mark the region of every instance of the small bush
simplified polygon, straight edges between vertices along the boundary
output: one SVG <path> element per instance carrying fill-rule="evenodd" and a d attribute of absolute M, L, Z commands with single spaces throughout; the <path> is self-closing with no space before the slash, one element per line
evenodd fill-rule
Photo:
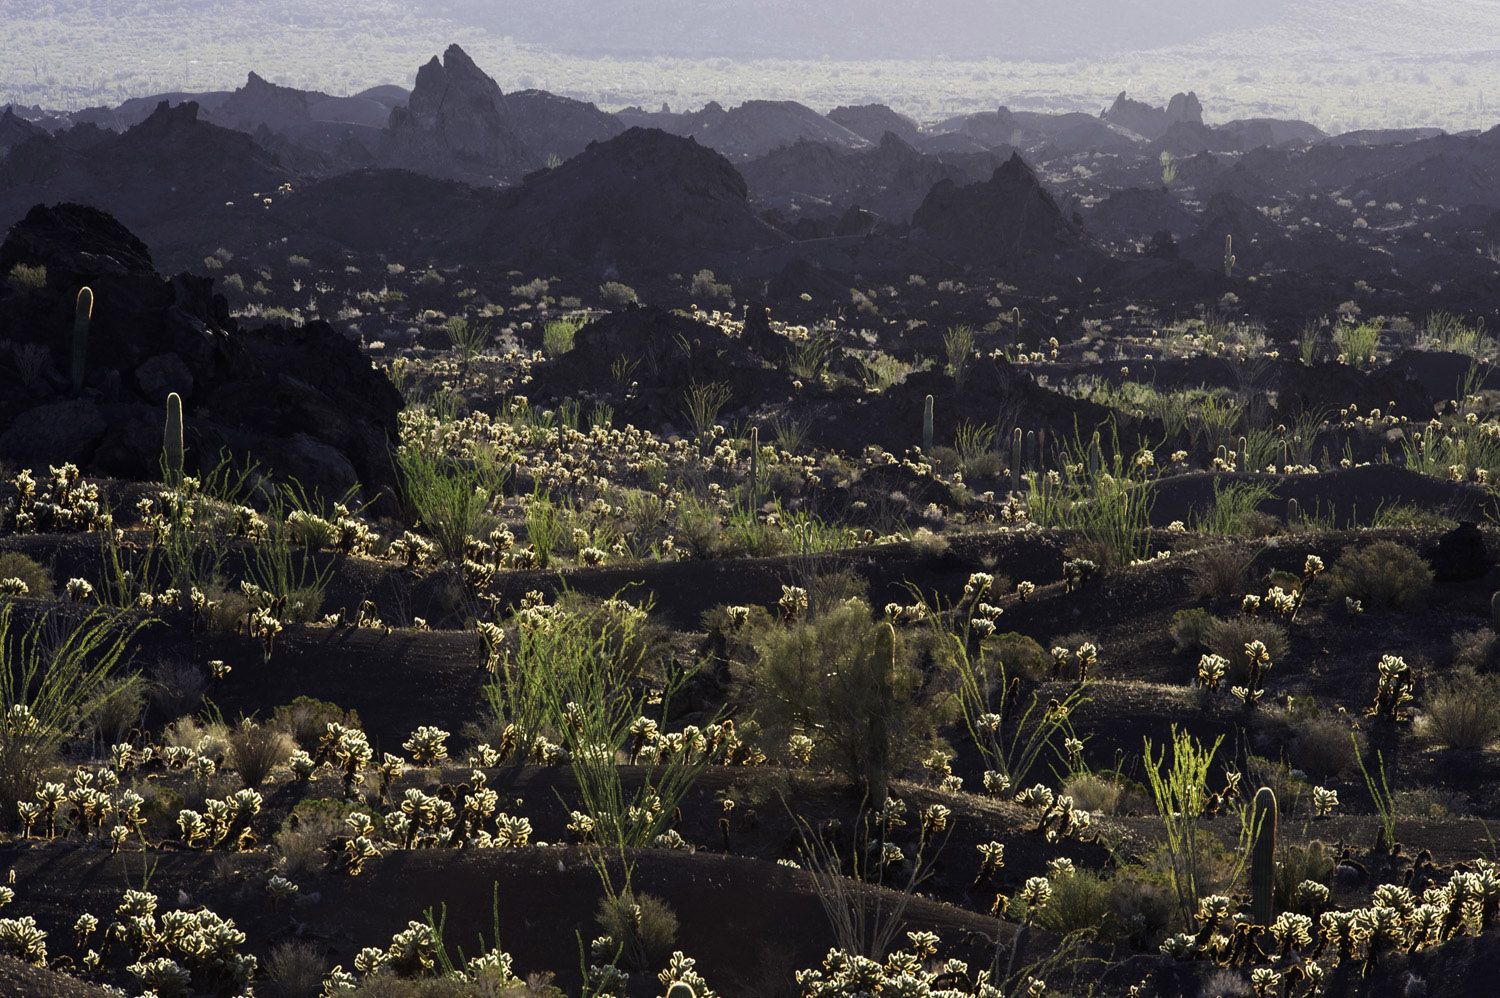
<path fill-rule="evenodd" d="M 1420 731 L 1428 739 L 1437 744 L 1456 749 L 1480 750 L 1486 748 L 1500 736 L 1500 677 L 1464 672 L 1438 683 L 1431 692 L 1421 719 Z"/>
<path fill-rule="evenodd" d="M 622 308 L 639 302 L 638 294 L 634 289 L 618 281 L 610 281 L 600 287 L 600 296 L 604 303 L 613 307 Z"/>
<path fill-rule="evenodd" d="M 691 292 L 697 299 L 710 301 L 730 298 L 731 288 L 727 283 L 718 282 L 713 271 L 705 269 L 699 271 L 693 278 L 691 284 Z"/>
<path fill-rule="evenodd" d="M 0 580 L 17 578 L 26 584 L 29 596 L 38 599 L 51 599 L 54 595 L 53 581 L 47 569 L 32 558 L 20 552 L 12 551 L 0 551 Z"/>
<path fill-rule="evenodd" d="M 1348 724 L 1328 715 L 1318 715 L 1297 721 L 1288 748 L 1289 761 L 1297 768 L 1319 778 L 1340 777 L 1354 773 L 1358 767 L 1358 759 Z"/>
<path fill-rule="evenodd" d="M 1091 772 L 1083 772 L 1070 777 L 1063 786 L 1063 792 L 1073 798 L 1076 807 L 1085 811 L 1102 813 L 1107 815 L 1115 813 L 1124 792 L 1121 784 L 1100 774 Z"/>
<path fill-rule="evenodd" d="M 321 870 L 326 864 L 328 856 L 325 848 L 332 837 L 349 833 L 345 819 L 355 811 L 368 811 L 366 807 L 357 803 L 339 801 L 329 798 L 317 798 L 299 802 L 285 820 L 281 828 L 274 836 L 274 846 L 280 857 L 281 871 L 288 876 Z"/>
<path fill-rule="evenodd" d="M 1489 627 L 1459 633 L 1454 636 L 1454 665 L 1459 669 L 1484 674 L 1500 672 L 1500 637 Z"/>
<path fill-rule="evenodd" d="M 1386 606 L 1402 609 L 1416 605 L 1428 595 L 1435 579 L 1432 569 L 1422 557 L 1410 548 L 1394 541 L 1382 540 L 1363 547 L 1349 547 L 1342 552 L 1328 573 L 1329 589 L 1336 603 L 1352 598 L 1360 601 L 1366 611 Z"/>
<path fill-rule="evenodd" d="M 1223 598 L 1241 594 L 1244 590 L 1245 580 L 1252 558 L 1240 548 L 1229 545 L 1210 550 L 1202 554 L 1193 574 L 1192 591 L 1197 598 Z"/>
<path fill-rule="evenodd" d="M 289 704 L 277 707 L 273 713 L 273 724 L 287 732 L 302 747 L 312 749 L 326 732 L 328 723 L 336 723 L 355 728 L 361 727 L 358 715 L 355 711 L 346 710 L 333 703 L 306 696 L 298 696 Z"/>
<path fill-rule="evenodd" d="M 1008 632 L 996 636 L 987 643 L 996 658 L 1004 665 L 1008 675 L 1019 674 L 1034 680 L 1041 680 L 1050 677 L 1053 661 L 1051 654 L 1031 637 L 1015 632 Z"/>
<path fill-rule="evenodd" d="M 645 973 L 661 963 L 671 951 L 678 932 L 678 919 L 666 902 L 655 896 L 647 894 L 635 895 L 629 891 L 601 900 L 596 918 L 600 928 L 622 947 L 621 962 L 631 970 Z"/>
<path fill-rule="evenodd" d="M 17 291 L 38 290 L 45 287 L 47 279 L 47 270 L 45 265 L 29 265 L 18 263 L 12 267 L 7 280 L 12 289 Z"/>
<path fill-rule="evenodd" d="M 234 729 L 229 738 L 229 758 L 232 766 L 240 775 L 246 786 L 252 788 L 260 786 L 275 768 L 287 760 L 295 745 L 288 734 L 278 728 L 259 725 L 247 719 Z"/>
<path fill-rule="evenodd" d="M 546 323 L 543 333 L 543 349 L 548 356 L 556 357 L 570 352 L 573 348 L 577 332 L 582 328 L 582 322 L 576 319 L 558 319 Z"/>
<path fill-rule="evenodd" d="M 1206 650 L 1222 656 L 1229 662 L 1228 679 L 1234 683 L 1242 683 L 1247 676 L 1247 662 L 1244 649 L 1247 642 L 1260 641 L 1265 645 L 1274 667 L 1285 655 L 1291 646 L 1287 632 L 1280 624 L 1259 617 L 1238 616 L 1227 619 L 1216 619 L 1204 631 L 1204 645 Z"/>
<path fill-rule="evenodd" d="M 131 729 L 141 723 L 145 708 L 145 684 L 139 675 L 130 675 L 113 680 L 107 686 L 107 696 L 87 719 L 87 724 L 93 731 L 96 738 L 104 745 L 111 745 L 125 740 Z"/>
<path fill-rule="evenodd" d="M 328 970 L 329 963 L 321 948 L 304 940 L 291 939 L 273 946 L 266 957 L 266 972 L 272 986 L 272 993 L 287 998 L 310 998 L 320 993 L 323 978 Z"/>
<path fill-rule="evenodd" d="M 1176 611 L 1169 626 L 1169 633 L 1178 652 L 1189 652 L 1201 650 L 1207 647 L 1207 635 L 1210 627 L 1216 622 L 1216 618 L 1206 610 L 1197 607 Z"/>
<path fill-rule="evenodd" d="M 1292 910 L 1292 900 L 1298 886 L 1310 880 L 1331 888 L 1334 876 L 1334 850 L 1319 840 L 1312 840 L 1304 844 L 1292 843 L 1282 846 L 1277 852 L 1274 870 L 1273 890 L 1278 910 Z M 1304 911 L 1300 912 L 1316 918 L 1318 912 Z"/>
<path fill-rule="evenodd" d="M 170 659 L 159 662 L 150 669 L 149 699 L 154 713 L 164 719 L 181 717 L 197 710 L 206 691 L 207 681 L 203 667 L 183 660 Z"/>
<path fill-rule="evenodd" d="M 1111 884 L 1092 871 L 1081 869 L 1073 869 L 1049 877 L 1053 892 L 1048 902 L 1034 917 L 1035 923 L 1047 929 L 1063 934 L 1093 928 L 1103 936 L 1111 935 L 1112 927 L 1109 923 L 1112 913 Z"/>

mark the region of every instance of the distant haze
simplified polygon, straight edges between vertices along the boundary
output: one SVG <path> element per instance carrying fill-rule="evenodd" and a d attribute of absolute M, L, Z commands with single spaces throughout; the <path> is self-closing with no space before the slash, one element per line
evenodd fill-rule
<path fill-rule="evenodd" d="M 635 104 L 680 108 L 761 98 L 798 100 L 824 111 L 838 104 L 882 101 L 922 120 L 1005 105 L 1018 109 L 1100 111 L 1122 90 L 1160 105 L 1177 90 L 1196 90 L 1210 120 L 1263 116 L 1304 118 L 1328 130 L 1434 125 L 1453 130 L 1490 127 L 1500 82 L 1500 0 L 725 0 L 4 0 L 0 13 L 0 105 L 10 101 L 67 109 L 164 92 L 233 88 L 252 70 L 277 83 L 345 95 L 384 82 L 409 86 L 419 65 L 457 41 L 507 90 L 540 88 L 614 107 Z"/>

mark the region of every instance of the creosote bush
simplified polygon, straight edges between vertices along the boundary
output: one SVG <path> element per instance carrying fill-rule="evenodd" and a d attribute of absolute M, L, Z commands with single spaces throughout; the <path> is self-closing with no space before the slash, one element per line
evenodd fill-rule
<path fill-rule="evenodd" d="M 1426 704 L 1420 715 L 1420 733 L 1435 744 L 1456 749 L 1477 750 L 1487 748 L 1500 736 L 1500 677 L 1461 671 L 1435 684 L 1429 691 Z"/>
<path fill-rule="evenodd" d="M 1407 546 L 1391 540 L 1381 540 L 1368 545 L 1350 546 L 1341 553 L 1328 573 L 1328 583 L 1331 597 L 1340 605 L 1347 599 L 1357 599 L 1366 610 L 1388 607 L 1404 609 L 1417 605 L 1426 598 L 1433 585 L 1434 577 L 1432 569 L 1420 555 Z"/>
<path fill-rule="evenodd" d="M 36 561 L 23 553 L 14 551 L 0 551 L 0 583 L 13 579 L 19 579 L 26 587 L 26 595 L 36 599 L 50 599 L 53 595 L 53 581 L 47 569 Z M 0 596 L 7 595 L 0 588 Z"/>
<path fill-rule="evenodd" d="M 602 898 L 596 916 L 599 926 L 622 949 L 621 960 L 628 968 L 640 972 L 656 968 L 670 951 L 677 935 L 679 924 L 676 915 L 663 899 L 652 895 L 626 892 Z"/>
<path fill-rule="evenodd" d="M 869 606 L 860 599 L 850 599 L 816 613 L 780 619 L 754 607 L 738 635 L 741 645 L 731 667 L 741 697 L 759 723 L 768 753 L 782 755 L 792 735 L 802 735 L 813 740 L 814 758 L 862 786 L 872 754 L 881 750 L 879 740 L 889 740 L 889 777 L 919 765 L 938 743 L 938 728 L 955 717 L 956 703 L 939 674 L 927 675 L 919 668 L 917 639 L 900 630 L 896 632 L 894 669 L 882 662 L 878 668 L 889 671 L 889 697 L 870 678 L 869 662 L 884 624 L 873 619 Z"/>

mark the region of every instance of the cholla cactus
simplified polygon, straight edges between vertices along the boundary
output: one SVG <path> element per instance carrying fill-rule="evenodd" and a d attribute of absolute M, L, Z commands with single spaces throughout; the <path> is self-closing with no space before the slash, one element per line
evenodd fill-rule
<path fill-rule="evenodd" d="M 1412 671 L 1400 656 L 1382 655 L 1377 667 L 1379 675 L 1375 699 L 1366 711 L 1368 715 L 1394 722 L 1407 720 L 1410 716 L 1406 706 L 1414 699 L 1415 680 Z"/>
<path fill-rule="evenodd" d="M 1021 603 L 1027 603 L 1036 590 L 1036 584 L 1030 581 L 1024 580 L 1016 584 L 1016 593 Z"/>
<path fill-rule="evenodd" d="M 1197 670 L 1196 683 L 1200 688 L 1215 692 L 1219 691 L 1228 672 L 1229 664 L 1228 660 L 1217 654 L 1204 654 L 1200 659 Z"/>
<path fill-rule="evenodd" d="M 1026 922 L 1034 922 L 1036 917 L 1052 901 L 1053 889 L 1049 880 L 1045 877 L 1036 876 L 1028 879 L 1014 899 L 1025 906 L 1023 918 Z"/>
<path fill-rule="evenodd" d="M 94 587 L 88 580 L 76 577 L 69 579 L 65 587 L 65 592 L 69 600 L 75 602 L 82 602 L 92 597 L 94 593 Z"/>
<path fill-rule="evenodd" d="M 0 953 L 29 964 L 45 966 L 48 958 L 46 942 L 47 933 L 40 929 L 32 915 L 18 918 L 0 918 Z"/>
<path fill-rule="evenodd" d="M 30 593 L 30 589 L 26 582 L 19 578 L 11 577 L 0 579 L 0 597 L 27 597 Z"/>
<path fill-rule="evenodd" d="M 1312 795 L 1312 801 L 1316 817 L 1330 817 L 1340 804 L 1337 790 L 1318 786 L 1313 788 Z"/>
<path fill-rule="evenodd" d="M 449 736 L 448 732 L 436 727 L 424 725 L 418 728 L 403 744 L 403 748 L 411 755 L 414 763 L 419 766 L 428 767 L 437 765 L 448 758 L 445 742 Z"/>
<path fill-rule="evenodd" d="M 1086 585 L 1098 569 L 1098 565 L 1090 560 L 1081 558 L 1075 558 L 1064 563 L 1064 591 L 1070 593 Z"/>
<path fill-rule="evenodd" d="M 994 876 L 1004 865 L 1004 844 L 993 840 L 989 842 L 978 844 L 976 848 L 980 855 L 980 869 L 973 883 L 978 884 Z"/>
<path fill-rule="evenodd" d="M 1248 672 L 1247 685 L 1232 687 L 1230 693 L 1250 707 L 1258 703 L 1263 693 L 1263 683 L 1265 674 L 1273 666 L 1265 644 L 1257 639 L 1245 644 L 1244 649 Z"/>
<path fill-rule="evenodd" d="M 292 899 L 300 890 L 299 885 L 282 875 L 276 874 L 267 881 L 267 892 L 274 908 L 279 908 Z"/>
<path fill-rule="evenodd" d="M 788 620 L 793 620 L 808 610 L 809 602 L 809 596 L 807 590 L 801 587 L 783 585 L 781 597 L 778 602 L 778 607 L 784 618 Z"/>

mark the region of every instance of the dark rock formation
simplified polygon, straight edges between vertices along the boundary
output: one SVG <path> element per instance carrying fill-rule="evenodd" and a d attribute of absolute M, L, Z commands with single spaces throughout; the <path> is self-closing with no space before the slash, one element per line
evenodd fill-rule
<path fill-rule="evenodd" d="M 929 240 L 976 263 L 1007 265 L 1038 255 L 1049 255 L 1084 243 L 1080 225 L 1065 217 L 1029 166 L 1015 154 L 986 181 L 961 187 L 947 180 L 936 185 L 912 218 L 913 229 L 922 231 Z"/>
<path fill-rule="evenodd" d="M 879 143 L 887 133 L 893 134 L 910 145 L 916 145 L 920 139 L 920 128 L 915 121 L 883 104 L 870 104 L 855 106 L 839 106 L 828 113 L 828 119 L 873 143 Z"/>
<path fill-rule="evenodd" d="M 1166 108 L 1160 108 L 1129 98 L 1122 90 L 1111 107 L 1099 116 L 1105 120 L 1122 127 L 1148 140 L 1161 139 L 1174 124 L 1184 123 L 1203 126 L 1202 106 L 1195 93 L 1178 93 L 1171 98 Z"/>
<path fill-rule="evenodd" d="M 157 274 L 146 246 L 110 215 L 88 206 L 36 206 L 0 245 L 0 273 L 20 262 L 47 267 L 47 286 L 33 291 L 0 286 L 0 338 L 10 340 L 12 357 L 41 347 L 43 359 L 34 376 L 23 380 L 14 363 L 0 377 L 0 457 L 36 467 L 71 461 L 92 472 L 144 480 L 159 476 L 164 396 L 174 390 L 183 396 L 190 469 L 212 468 L 226 453 L 296 479 L 325 498 L 335 498 L 358 482 L 371 498 L 394 484 L 389 455 L 402 399 L 355 345 L 321 322 L 298 328 L 239 329 L 209 279 L 182 274 L 168 280 Z M 94 290 L 96 304 L 89 329 L 85 389 L 74 398 L 69 377 L 74 295 L 85 284 Z"/>
<path fill-rule="evenodd" d="M 521 139 L 504 95 L 495 80 L 483 72 L 459 46 L 451 44 L 440 60 L 436 56 L 418 71 L 416 82 L 405 107 L 392 110 L 386 153 L 391 163 L 439 175 L 493 182 L 511 181 L 544 163 Z"/>

